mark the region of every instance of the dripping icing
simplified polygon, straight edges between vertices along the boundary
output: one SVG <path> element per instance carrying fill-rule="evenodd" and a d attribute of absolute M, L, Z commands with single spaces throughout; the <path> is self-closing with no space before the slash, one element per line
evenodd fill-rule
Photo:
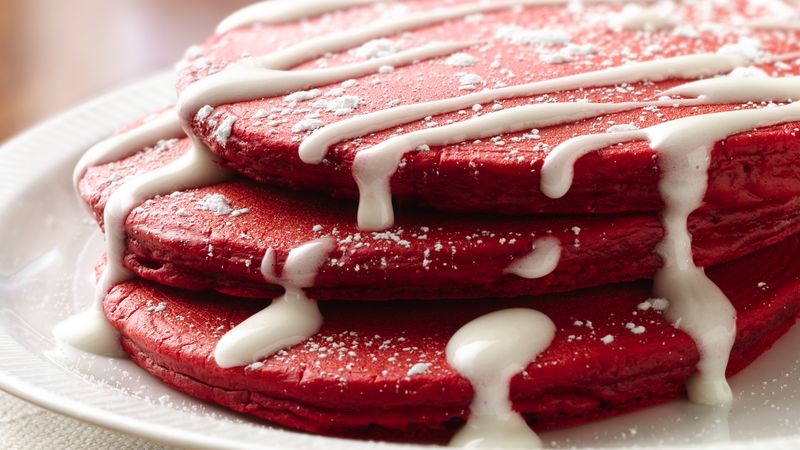
<path fill-rule="evenodd" d="M 540 448 L 542 443 L 534 431 L 530 429 L 523 418 L 513 410 L 510 397 L 510 383 L 512 378 L 523 370 L 549 347 L 555 335 L 556 327 L 547 316 L 535 310 L 524 308 L 515 308 L 489 313 L 466 324 L 453 335 L 446 348 L 447 361 L 458 373 L 468 379 L 475 392 L 467 424 L 454 436 L 450 443 L 454 446 L 474 448 Z"/>
<path fill-rule="evenodd" d="M 304 289 L 312 286 L 318 271 L 327 259 L 329 252 L 335 248 L 335 241 L 331 238 L 323 238 L 305 244 L 291 251 L 288 256 L 281 277 L 276 274 L 276 258 L 274 250 L 270 248 L 265 255 L 261 267 L 262 274 L 267 281 L 283 286 L 285 290 L 284 295 L 274 300 L 271 305 L 238 325 L 224 335 L 217 344 L 214 353 L 215 360 L 220 367 L 229 368 L 250 364 L 306 340 L 318 332 L 324 321 L 316 302 L 305 295 Z"/>
<path fill-rule="evenodd" d="M 84 351 L 109 356 L 119 356 L 123 354 L 118 342 L 118 334 L 103 316 L 103 301 L 113 286 L 131 278 L 134 274 L 123 265 L 123 257 L 126 250 L 126 240 L 124 222 L 134 208 L 153 196 L 171 193 L 178 190 L 221 182 L 229 177 L 230 173 L 215 163 L 216 157 L 195 137 L 192 149 L 176 161 L 166 166 L 138 176 L 120 186 L 109 198 L 104 209 L 104 223 L 106 238 L 106 251 L 107 261 L 96 287 L 93 305 L 85 311 L 69 318 L 55 328 L 54 333 L 58 339 Z M 88 325 L 80 326 L 81 320 L 85 320 Z"/>
<path fill-rule="evenodd" d="M 360 229 L 368 231 L 381 231 L 394 226 L 394 212 L 390 182 L 392 176 L 397 170 L 405 154 L 422 146 L 440 146 L 493 136 L 508 132 L 551 126 L 647 106 L 673 106 L 677 101 L 670 101 L 615 103 L 595 103 L 583 102 L 561 103 L 542 103 L 511 108 L 482 116 L 443 126 L 415 131 L 394 137 L 358 152 L 353 163 L 353 175 L 359 188 L 358 223 Z"/>
<path fill-rule="evenodd" d="M 69 317 L 57 324 L 53 331 L 54 335 L 59 343 L 65 343 L 72 347 L 91 354 L 120 358 L 125 357 L 126 354 L 119 343 L 119 333 L 107 320 L 102 309 L 102 304 L 95 301 L 92 306 L 76 314 Z"/>
<path fill-rule="evenodd" d="M 328 0 L 324 1 L 306 0 L 271 0 L 253 4 L 237 11 L 226 18 L 217 26 L 216 33 L 222 34 L 235 29 L 257 24 L 270 25 L 277 25 L 312 17 L 353 7 L 373 4 L 377 0 Z"/>
<path fill-rule="evenodd" d="M 765 76 L 742 77 L 738 76 L 727 76 L 686 83 L 664 91 L 663 95 L 696 97 L 698 104 L 716 104 L 742 102 L 790 101 L 797 98 L 800 87 L 800 77 L 789 77 L 781 78 Z M 557 147 L 546 157 L 542 172 L 542 192 L 550 198 L 561 198 L 566 194 L 573 182 L 573 168 L 577 159 L 590 152 L 618 143 L 632 140 L 643 139 L 646 134 L 645 129 L 626 132 L 579 136 L 568 140 Z M 677 119 L 684 123 L 691 123 L 692 117 Z M 660 129 L 668 124 L 653 126 L 651 129 Z M 720 135 L 719 140 L 729 136 Z M 731 115 L 738 112 L 731 110 Z"/>
<path fill-rule="evenodd" d="M 305 162 L 311 164 L 319 164 L 324 158 L 329 147 L 346 139 L 362 136 L 369 133 L 415 121 L 425 117 L 437 115 L 499 100 L 577 89 L 612 85 L 642 81 L 661 81 L 672 78 L 691 79 L 721 74 L 747 64 L 747 60 L 735 55 L 700 54 L 681 56 L 631 64 L 531 83 L 488 90 L 453 98 L 399 106 L 346 119 L 319 129 L 300 144 L 300 158 Z"/>
<path fill-rule="evenodd" d="M 200 109 L 207 105 L 214 107 L 222 104 L 264 97 L 275 97 L 299 91 L 360 77 L 375 72 L 384 65 L 399 66 L 410 64 L 416 61 L 447 55 L 467 47 L 470 43 L 457 42 L 453 43 L 444 42 L 430 44 L 384 57 L 325 69 L 289 71 L 282 68 L 286 65 L 278 64 L 271 68 L 267 62 L 256 59 L 247 59 L 231 65 L 225 70 L 202 79 L 188 86 L 179 97 L 179 114 L 184 121 L 190 121 Z"/>
<path fill-rule="evenodd" d="M 544 277 L 550 274 L 557 268 L 561 255 L 561 243 L 556 237 L 548 237 L 539 239 L 534 242 L 532 252 L 524 257 L 514 261 L 505 271 L 505 273 L 513 274 L 526 279 L 536 279 Z"/>
<path fill-rule="evenodd" d="M 106 229 L 107 263 L 96 289 L 94 303 L 90 309 L 65 321 L 53 331 L 57 338 L 80 349 L 112 356 L 120 355 L 117 333 L 105 319 L 102 310 L 102 301 L 114 285 L 128 279 L 133 275 L 122 263 L 125 247 L 124 221 L 133 209 L 150 197 L 183 189 L 209 185 L 225 179 L 230 175 L 216 164 L 217 158 L 193 132 L 190 121 L 200 109 L 214 99 L 232 101 L 253 85 L 239 86 L 226 78 L 243 82 L 264 81 L 278 84 L 279 89 L 270 88 L 269 95 L 283 95 L 291 92 L 292 83 L 284 70 L 327 52 L 345 49 L 373 38 L 472 13 L 476 9 L 490 10 L 500 7 L 500 3 L 493 5 L 472 5 L 431 14 L 410 16 L 387 27 L 381 22 L 356 30 L 344 31 L 304 42 L 259 58 L 251 58 L 231 66 L 232 70 L 225 71 L 197 86 L 192 85 L 180 96 L 177 114 L 168 113 L 142 130 L 128 132 L 95 147 L 76 169 L 75 179 L 84 173 L 88 165 L 124 157 L 134 152 L 137 146 L 151 145 L 180 128 L 192 139 L 192 149 L 176 162 L 128 181 L 110 196 L 104 211 L 104 224 Z M 347 74 L 367 70 L 373 70 L 376 63 L 383 65 L 386 61 L 378 60 L 327 71 L 308 71 L 304 82 L 334 80 Z M 433 44 L 388 57 L 388 61 L 401 64 L 452 48 L 450 53 L 464 47 L 464 44 Z M 80 327 L 81 318 L 92 321 L 93 327 Z M 103 335 L 103 345 L 96 344 L 94 337 Z M 245 70 L 260 66 L 261 72 Z M 253 98 L 250 92 L 245 98 Z"/>
<path fill-rule="evenodd" d="M 788 105 L 701 115 L 674 120 L 645 129 L 627 132 L 580 136 L 569 140 L 558 146 L 547 156 L 542 171 L 542 192 L 553 198 L 558 198 L 567 192 L 571 183 L 573 163 L 582 155 L 619 143 L 637 140 L 647 140 L 660 157 L 661 176 L 659 190 L 665 206 L 662 216 L 665 235 L 657 250 L 664 262 L 654 279 L 654 295 L 670 300 L 670 306 L 665 315 L 678 328 L 688 333 L 697 344 L 700 354 L 697 374 L 686 384 L 690 399 L 699 403 L 714 405 L 728 405 L 733 399 L 725 374 L 729 356 L 736 334 L 736 312 L 723 292 L 694 264 L 691 239 L 688 229 L 688 216 L 701 206 L 708 184 L 708 169 L 714 144 L 732 135 L 757 128 L 800 120 L 800 102 Z"/>
<path fill-rule="evenodd" d="M 338 33 L 310 40 L 287 49 L 279 50 L 261 58 L 254 58 L 240 64 L 234 64 L 233 68 L 239 67 L 240 69 L 246 66 L 266 68 L 274 70 L 284 70 L 329 51 L 336 51 L 352 47 L 369 39 L 421 27 L 429 24 L 480 12 L 488 11 L 518 5 L 555 4 L 564 2 L 558 1 L 509 1 L 507 2 L 498 2 L 470 4 L 444 11 L 438 10 L 422 15 L 411 15 L 403 19 L 395 20 L 390 23 L 381 22 L 353 31 Z M 684 66 L 677 68 L 668 65 L 660 68 L 655 75 L 649 78 L 640 78 L 657 81 L 669 78 L 677 78 L 681 76 L 673 74 L 677 71 L 685 71 L 687 78 L 701 77 L 724 72 L 726 65 L 740 66 L 746 62 L 743 58 L 727 55 L 728 61 L 720 59 L 716 61 L 720 64 L 715 70 L 704 64 L 699 64 L 701 59 L 710 60 L 708 55 L 692 55 L 685 57 L 674 58 L 673 63 L 682 62 Z M 194 159 L 198 161 L 198 167 L 214 172 L 220 179 L 224 178 L 224 173 L 216 167 L 210 154 L 192 134 L 187 123 L 183 123 L 183 128 L 194 141 L 194 147 L 190 153 L 194 154 Z M 108 204 L 115 203 L 122 216 L 117 222 L 107 220 L 107 228 L 111 225 L 118 226 L 118 230 L 123 230 L 122 226 L 126 215 L 137 203 L 122 195 L 116 200 L 113 195 Z M 152 195 L 157 195 L 159 190 L 169 191 L 168 187 L 154 179 L 149 182 L 139 186 L 141 191 L 132 192 L 141 195 L 145 195 L 148 189 Z M 109 265 L 119 264 L 118 273 L 103 277 L 102 286 L 110 287 L 115 279 L 121 280 L 130 275 L 122 269 L 121 262 L 111 258 Z M 394 117 L 384 117 L 385 122 L 378 122 L 377 117 L 373 116 L 379 129 L 392 126 L 391 120 L 401 120 L 405 123 L 413 119 L 405 119 L 400 116 Z M 627 134 L 619 133 L 615 135 L 621 138 L 640 139 L 644 135 L 631 132 Z M 554 90 L 570 89 L 566 87 L 560 88 L 558 83 L 553 83 L 550 87 Z M 185 112 L 204 105 L 209 102 L 200 102 L 191 108 L 186 108 Z M 413 113 L 419 113 L 423 108 L 412 110 L 407 110 L 409 117 L 413 117 Z M 212 177 L 202 180 L 197 180 L 199 185 L 208 184 Z M 361 133 L 368 133 L 369 126 L 377 126 L 367 122 L 367 127 L 361 129 Z M 576 82 L 568 77 L 552 81 L 559 81 Z M 667 60 L 649 62 L 654 67 Z M 425 106 L 430 107 L 434 102 L 411 106 Z M 629 66 L 614 68 L 624 72 Z M 433 113 L 422 114 L 421 118 L 434 113 L 439 110 L 434 108 Z M 325 152 L 330 143 L 323 145 L 323 157 Z M 98 307 L 96 317 L 103 318 Z M 282 20 L 296 20 L 291 15 Z M 120 240 L 124 239 L 124 230 L 121 236 L 117 233 Z M 609 84 L 626 82 L 624 79 Z M 443 110 L 446 111 L 460 109 L 461 107 Z M 669 252 L 663 248 L 659 250 L 665 253 Z M 723 55 L 710 55 L 714 57 L 723 57 Z M 685 95 L 675 91 L 674 95 Z M 681 214 L 676 213 L 676 217 L 680 218 Z M 473 103 L 486 103 L 484 102 L 474 101 Z M 386 28 L 390 25 L 396 28 Z M 691 58 L 698 59 L 690 62 Z M 463 100 L 467 96 L 458 98 Z M 392 114 L 398 112 L 392 110 Z M 103 288 L 97 291 L 102 292 Z M 579 87 L 584 87 L 579 83 Z M 655 78 L 659 76 L 664 78 Z"/>

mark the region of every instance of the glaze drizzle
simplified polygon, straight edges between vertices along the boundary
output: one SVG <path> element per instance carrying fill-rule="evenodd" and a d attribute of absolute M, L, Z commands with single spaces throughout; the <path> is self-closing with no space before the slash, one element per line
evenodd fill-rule
<path fill-rule="evenodd" d="M 323 317 L 315 301 L 308 298 L 303 289 L 313 286 L 317 271 L 327 259 L 329 252 L 335 248 L 335 241 L 331 238 L 323 238 L 303 245 L 290 252 L 285 263 L 282 276 L 278 276 L 276 270 L 276 255 L 274 250 L 270 248 L 264 257 L 261 268 L 262 273 L 267 281 L 284 287 L 286 294 L 274 300 L 270 306 L 252 316 L 229 331 L 222 337 L 215 348 L 214 357 L 218 365 L 223 368 L 230 368 L 249 364 L 272 355 L 280 350 L 302 342 L 317 333 L 323 324 Z"/>
<path fill-rule="evenodd" d="M 542 278 L 550 274 L 557 268 L 561 255 L 561 243 L 556 237 L 546 237 L 535 240 L 532 252 L 524 257 L 516 260 L 505 270 L 505 273 L 513 274 L 528 279 L 535 279 Z"/>
<path fill-rule="evenodd" d="M 79 348 L 102 354 L 119 354 L 119 347 L 110 345 L 118 335 L 102 316 L 102 301 L 112 286 L 133 275 L 121 264 L 125 246 L 124 221 L 131 210 L 150 197 L 180 189 L 208 185 L 225 179 L 230 173 L 219 168 L 216 158 L 192 132 L 191 122 L 203 107 L 267 96 L 279 96 L 369 74 L 384 65 L 401 65 L 454 53 L 474 43 L 468 42 L 433 43 L 385 57 L 328 69 L 293 71 L 289 69 L 326 53 L 346 50 L 375 39 L 475 14 L 519 6 L 565 4 L 563 0 L 473 2 L 377 22 L 317 37 L 262 56 L 246 59 L 189 86 L 180 97 L 178 109 L 91 148 L 75 170 L 76 185 L 88 166 L 117 160 L 159 140 L 178 136 L 181 129 L 193 139 L 193 150 L 172 165 L 130 180 L 111 196 L 104 214 L 109 262 L 98 286 L 94 308 L 65 322 L 54 331 L 58 337 Z M 800 120 L 800 106 L 796 103 L 785 106 L 687 117 L 641 130 L 577 137 L 566 141 L 548 156 L 542 173 L 542 192 L 554 199 L 564 195 L 572 184 L 572 166 L 581 155 L 623 142 L 646 139 L 661 157 L 662 180 L 658 185 L 666 206 L 663 221 L 667 235 L 658 250 L 665 265 L 655 278 L 654 292 L 672 301 L 666 316 L 694 338 L 701 352 L 700 372 L 687 386 L 693 401 L 712 404 L 729 404 L 731 393 L 723 376 L 735 328 L 735 313 L 722 292 L 694 265 L 686 222 L 690 213 L 700 206 L 707 184 L 709 156 L 714 143 L 736 133 L 763 126 Z M 359 152 L 352 170 L 361 190 L 360 228 L 377 231 L 392 226 L 394 215 L 388 182 L 404 154 L 424 145 L 445 145 L 522 129 L 559 124 L 646 106 L 797 100 L 798 77 L 774 78 L 721 77 L 687 83 L 665 91 L 665 95 L 689 98 L 630 103 L 553 103 L 513 108 L 451 125 L 404 134 Z M 539 442 L 510 406 L 508 381 L 548 346 L 555 328 L 543 314 L 525 309 L 496 312 L 467 325 L 448 344 L 448 360 L 477 389 L 471 421 L 453 444 L 496 443 L 493 439 L 509 432 L 531 446 Z M 503 99 L 641 81 L 705 78 L 751 64 L 749 59 L 737 55 L 705 53 L 648 61 L 510 87 L 488 90 L 449 99 L 400 106 L 347 119 L 317 130 L 300 144 L 300 159 L 309 164 L 321 164 L 330 145 L 423 118 Z M 267 281 L 284 286 L 287 294 L 225 335 L 214 353 L 221 368 L 246 364 L 313 335 L 323 322 L 315 303 L 304 295 L 303 289 L 312 286 L 315 274 L 324 263 L 333 245 L 329 237 L 292 250 L 281 278 L 274 272 L 275 254 L 271 249 L 264 257 L 262 271 Z M 368 0 L 294 1 L 277 0 L 256 4 L 229 17 L 217 28 L 221 33 L 258 23 L 278 24 L 372 3 Z M 532 254 L 514 262 L 506 271 L 529 279 L 545 276 L 557 267 L 560 244 L 548 238 L 538 240 Z M 485 347 L 493 363 L 482 368 L 476 363 Z M 636 28 L 653 22 L 636 19 Z M 88 320 L 92 329 L 78 326 Z"/>
<path fill-rule="evenodd" d="M 520 415 L 512 409 L 510 397 L 510 383 L 512 378 L 523 370 L 549 346 L 555 335 L 556 327 L 546 315 L 532 309 L 516 308 L 493 312 L 478 318 L 465 325 L 453 335 L 446 348 L 447 362 L 471 383 L 475 393 L 468 422 L 451 440 L 450 445 L 471 448 L 541 448 L 541 440 Z"/>
<path fill-rule="evenodd" d="M 691 400 L 701 403 L 715 405 L 728 405 L 733 399 L 725 377 L 725 371 L 736 330 L 736 312 L 723 292 L 694 264 L 691 237 L 688 228 L 688 216 L 700 207 L 708 185 L 708 169 L 714 144 L 729 136 L 756 128 L 800 120 L 800 102 L 787 105 L 754 110 L 745 110 L 695 116 L 674 120 L 645 129 L 626 132 L 580 136 L 566 141 L 549 153 L 542 171 L 542 191 L 555 199 L 568 192 L 572 177 L 572 166 L 580 156 L 619 143 L 637 140 L 647 140 L 660 157 L 661 178 L 659 188 L 665 207 L 661 217 L 666 235 L 657 250 L 663 261 L 663 267 L 657 273 L 654 280 L 654 295 L 670 300 L 670 306 L 666 314 L 678 328 L 687 332 L 698 345 L 701 357 L 698 367 L 698 373 L 687 386 Z"/>
<path fill-rule="evenodd" d="M 236 29 L 253 25 L 277 25 L 338 11 L 353 7 L 374 4 L 378 0 L 328 0 L 324 1 L 306 0 L 271 0 L 253 4 L 235 12 L 223 20 L 216 28 L 217 34 L 223 34 Z"/>

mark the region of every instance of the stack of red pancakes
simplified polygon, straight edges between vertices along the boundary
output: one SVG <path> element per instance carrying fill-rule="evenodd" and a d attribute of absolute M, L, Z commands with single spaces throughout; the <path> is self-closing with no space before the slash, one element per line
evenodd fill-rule
<path fill-rule="evenodd" d="M 703 4 L 640 5 L 624 7 L 612 2 L 525 2 L 449 18 L 371 38 L 350 47 L 297 61 L 291 71 L 315 71 L 387 58 L 435 42 L 465 42 L 463 48 L 406 63 L 386 64 L 361 76 L 266 97 L 217 104 L 191 115 L 191 130 L 233 175 L 225 182 L 160 194 L 135 207 L 124 222 L 125 244 L 124 265 L 138 276 L 115 286 L 104 299 L 105 315 L 120 334 L 122 346 L 136 363 L 179 391 L 295 429 L 330 435 L 411 440 L 448 437 L 466 422 L 475 390 L 448 362 L 445 350 L 450 339 L 464 324 L 491 312 L 511 308 L 532 308 L 548 316 L 556 326 L 554 341 L 509 385 L 512 405 L 536 431 L 567 426 L 682 397 L 702 355 L 694 339 L 665 317 L 671 299 L 654 298 L 652 280 L 664 263 L 659 250 L 665 239 L 664 156 L 651 140 L 631 139 L 578 157 L 569 191 L 559 198 L 543 190 L 545 159 L 565 142 L 586 135 L 636 131 L 694 116 L 791 106 L 791 99 L 659 104 L 668 89 L 719 76 L 789 78 L 800 72 L 798 61 L 781 56 L 800 51 L 800 31 L 758 21 L 771 12 L 741 1 Z M 712 143 L 703 204 L 687 220 L 693 258 L 736 308 L 736 333 L 726 372 L 733 376 L 773 344 L 794 322 L 800 306 L 800 180 L 798 120 L 777 120 L 733 133 Z M 350 2 L 354 4 L 285 20 L 263 20 L 222 29 L 179 64 L 178 95 L 247 56 L 261 56 L 384 21 L 473 5 L 471 1 L 440 1 Z M 304 293 L 318 302 L 325 323 L 309 339 L 246 365 L 222 369 L 213 356 L 220 337 L 282 295 L 284 288 L 259 270 L 269 249 L 279 276 L 291 251 L 323 238 L 335 243 Z M 536 104 L 577 102 L 583 104 L 639 102 L 642 106 L 532 127 L 406 148 L 390 179 L 394 220 L 381 230 L 358 221 L 359 186 L 354 175 L 358 153 L 395 138 Z M 700 54 L 723 55 L 730 51 L 747 62 L 696 77 L 669 70 L 665 76 L 575 87 L 476 103 L 333 141 L 317 164 L 300 157 L 300 144 L 331 125 L 379 111 L 646 62 Z M 78 186 L 101 225 L 106 201 L 127 181 L 174 162 L 192 149 L 191 139 L 174 136 L 121 159 L 88 167 Z M 511 270 L 527 259 L 534 260 L 544 243 L 557 243 L 557 262 L 551 270 Z M 121 132 L 134 130 L 151 117 Z"/>

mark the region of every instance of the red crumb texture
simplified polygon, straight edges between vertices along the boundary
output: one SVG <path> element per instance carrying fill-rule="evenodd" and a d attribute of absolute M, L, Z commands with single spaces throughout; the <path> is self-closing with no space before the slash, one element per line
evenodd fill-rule
<path fill-rule="evenodd" d="M 617 414 L 683 396 L 686 379 L 694 372 L 699 353 L 689 336 L 669 325 L 658 311 L 637 306 L 649 298 L 648 283 L 625 284 L 544 297 L 460 303 L 458 308 L 447 302 L 421 305 L 410 302 L 382 303 L 336 302 L 321 305 L 326 321 L 320 333 L 305 342 L 246 368 L 220 369 L 212 359 L 213 348 L 222 334 L 267 304 L 244 300 L 224 299 L 214 294 L 194 294 L 162 287 L 143 281 L 130 281 L 114 288 L 105 301 L 105 310 L 134 361 L 175 388 L 204 399 L 296 429 L 325 434 L 365 437 L 445 438 L 465 420 L 473 393 L 469 384 L 448 366 L 443 352 L 450 337 L 463 323 L 501 307 L 531 307 L 546 313 L 558 327 L 553 345 L 511 382 L 513 404 L 537 430 L 550 429 Z M 737 337 L 728 369 L 729 375 L 736 373 L 764 351 L 793 324 L 800 304 L 800 264 L 795 256 L 800 249 L 800 239 L 796 237 L 739 260 L 708 269 L 709 276 L 726 293 L 737 309 Z M 409 375 L 412 366 L 426 364 L 425 372 Z M 628 322 L 645 328 L 641 333 L 630 332 Z M 613 343 L 604 343 L 605 336 L 613 336 Z"/>

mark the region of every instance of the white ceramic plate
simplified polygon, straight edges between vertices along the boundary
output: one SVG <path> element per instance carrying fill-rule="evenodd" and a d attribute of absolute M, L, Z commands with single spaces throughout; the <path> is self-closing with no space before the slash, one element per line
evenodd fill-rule
<path fill-rule="evenodd" d="M 35 404 L 97 425 L 173 445 L 199 448 L 336 449 L 411 449 L 423 447 L 325 438 L 271 427 L 189 398 L 169 389 L 127 360 L 113 360 L 75 353 L 57 346 L 50 332 L 54 324 L 91 303 L 91 268 L 102 246 L 102 237 L 80 206 L 69 184 L 73 165 L 84 150 L 120 126 L 172 102 L 172 77 L 162 75 L 109 95 L 49 121 L 0 147 L 0 362 L 0 388 Z M 764 449 L 800 449 L 800 365 L 796 350 L 800 345 L 800 326 L 731 382 L 737 397 L 734 409 L 728 413 L 679 401 L 579 427 L 543 434 L 543 440 L 550 448 L 614 448 L 634 446 L 641 448 Z"/>

